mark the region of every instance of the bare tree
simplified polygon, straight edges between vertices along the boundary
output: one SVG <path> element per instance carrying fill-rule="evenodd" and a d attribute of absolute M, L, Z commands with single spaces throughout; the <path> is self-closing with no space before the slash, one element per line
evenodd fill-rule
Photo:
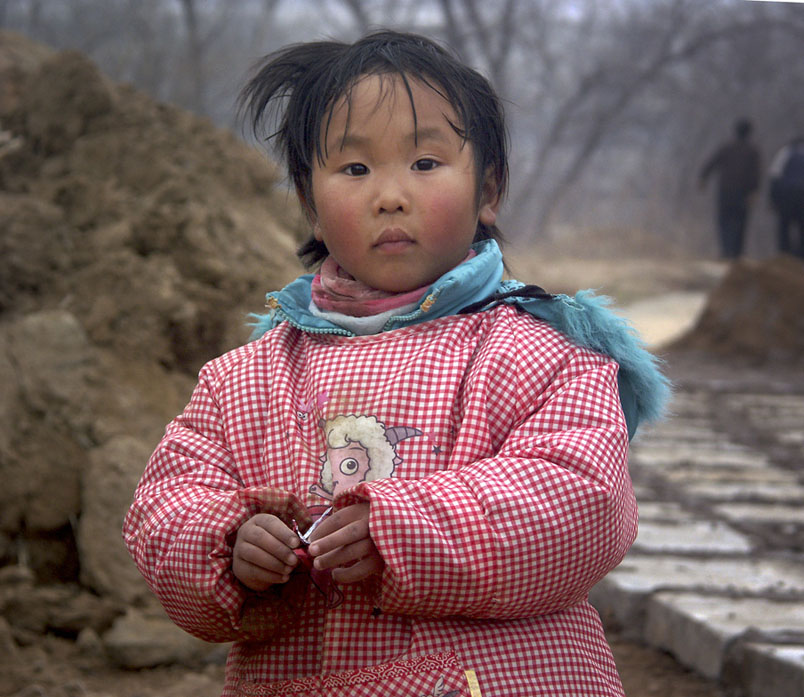
<path fill-rule="evenodd" d="M 657 3 L 652 9 L 656 21 L 647 26 L 633 26 L 643 23 L 644 18 L 635 13 L 619 28 L 624 40 L 613 44 L 613 54 L 606 52 L 598 54 L 599 63 L 588 72 L 579 76 L 575 87 L 560 104 L 553 115 L 547 135 L 538 145 L 534 156 L 529 158 L 530 168 L 523 173 L 528 186 L 519 189 L 513 200 L 514 210 L 526 209 L 526 201 L 533 200 L 550 167 L 561 173 L 552 179 L 538 199 L 541 203 L 536 219 L 535 232 L 545 229 L 555 209 L 600 147 L 604 139 L 614 131 L 623 115 L 636 99 L 657 80 L 661 73 L 691 60 L 699 53 L 722 41 L 733 40 L 741 34 L 754 33 L 760 30 L 755 20 L 748 21 L 740 17 L 713 26 L 696 18 L 689 0 L 673 0 L 662 7 Z M 564 165 L 556 167 L 556 153 L 563 150 Z M 642 37 L 642 41 L 624 41 L 626 36 Z M 574 144 L 568 153 L 566 146 L 568 138 Z"/>
<path fill-rule="evenodd" d="M 3 23 L 54 45 L 87 51 L 114 79 L 130 81 L 157 96 L 209 115 L 221 124 L 232 125 L 237 86 L 257 57 L 291 41 L 330 36 L 349 40 L 380 25 L 421 32 L 442 40 L 492 80 L 506 103 L 513 140 L 511 191 L 505 224 L 512 237 L 532 238 L 550 229 L 552 221 L 578 219 L 579 213 L 604 199 L 648 203 L 657 217 L 679 209 L 701 211 L 687 184 L 702 152 L 725 131 L 732 116 L 744 113 L 756 118 L 761 147 L 771 152 L 804 118 L 804 96 L 792 87 L 804 79 L 800 47 L 804 32 L 804 6 L 785 3 L 747 3 L 740 0 L 516 0 L 274 0 L 75 0 L 68 3 L 45 3 L 40 0 L 0 0 L 0 17 Z"/>
<path fill-rule="evenodd" d="M 509 81 L 511 77 L 510 64 L 511 55 L 518 45 L 518 41 L 516 21 L 518 8 L 521 4 L 520 0 L 502 0 L 496 3 L 483 2 L 479 3 L 475 0 L 438 0 L 443 16 L 445 37 L 450 45 L 466 59 L 474 55 L 481 58 L 472 62 L 481 64 L 490 79 L 502 94 L 509 93 Z M 481 4 L 487 11 L 485 17 L 481 9 Z"/>

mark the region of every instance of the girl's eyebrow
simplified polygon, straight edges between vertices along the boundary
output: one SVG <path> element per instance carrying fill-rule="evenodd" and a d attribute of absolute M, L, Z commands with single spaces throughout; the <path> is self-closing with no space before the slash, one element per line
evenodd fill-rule
<path fill-rule="evenodd" d="M 437 127 L 426 127 L 411 132 L 404 137 L 404 141 L 416 143 L 423 141 L 449 142 L 449 137 L 446 129 Z M 340 139 L 339 146 L 341 150 L 347 147 L 358 147 L 370 145 L 370 138 L 358 134 L 348 133 Z"/>
<path fill-rule="evenodd" d="M 424 128 L 420 128 L 410 134 L 406 138 L 406 140 L 417 142 L 423 140 L 428 140 L 442 142 L 448 142 L 449 138 L 447 130 L 439 127 L 426 127 Z"/>
<path fill-rule="evenodd" d="M 371 141 L 368 137 L 347 133 L 340 138 L 340 146 L 341 151 L 347 147 L 359 147 L 368 145 Z"/>

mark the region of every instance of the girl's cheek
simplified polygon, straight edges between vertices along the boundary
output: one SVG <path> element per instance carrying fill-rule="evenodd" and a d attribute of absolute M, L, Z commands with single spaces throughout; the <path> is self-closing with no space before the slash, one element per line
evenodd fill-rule
<path fill-rule="evenodd" d="M 454 228 L 457 222 L 469 214 L 468 203 L 464 197 L 454 197 L 442 192 L 440 193 L 434 193 L 429 197 L 428 204 L 428 220 L 432 225 L 431 229 L 441 229 Z"/>
<path fill-rule="evenodd" d="M 326 231 L 337 234 L 342 233 L 347 233 L 355 228 L 358 216 L 358 212 L 357 207 L 349 197 L 335 195 L 324 197 L 319 203 L 318 213 L 319 215 L 319 222 Z"/>

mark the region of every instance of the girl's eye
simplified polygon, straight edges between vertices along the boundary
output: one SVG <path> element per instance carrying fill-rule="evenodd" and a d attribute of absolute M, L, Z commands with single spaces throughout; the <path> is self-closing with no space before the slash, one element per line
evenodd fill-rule
<path fill-rule="evenodd" d="M 340 464 L 340 470 L 343 474 L 348 476 L 356 473 L 359 468 L 359 464 L 357 460 L 353 458 L 345 458 Z"/>
<path fill-rule="evenodd" d="M 353 163 L 355 164 L 350 164 L 343 168 L 343 172 L 350 176 L 360 176 L 364 175 L 368 173 L 368 169 L 365 165 L 358 163 Z"/>
<path fill-rule="evenodd" d="M 433 159 L 429 158 L 423 158 L 416 161 L 413 166 L 413 169 L 419 171 L 430 171 L 434 169 L 439 166 L 439 163 Z"/>

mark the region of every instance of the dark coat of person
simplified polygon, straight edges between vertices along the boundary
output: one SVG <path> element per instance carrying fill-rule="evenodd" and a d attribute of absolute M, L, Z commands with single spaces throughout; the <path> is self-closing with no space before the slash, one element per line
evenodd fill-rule
<path fill-rule="evenodd" d="M 769 173 L 769 196 L 771 204 L 777 216 L 778 226 L 778 248 L 780 252 L 792 254 L 804 258 L 804 137 L 797 137 L 783 147 L 773 159 Z"/>
<path fill-rule="evenodd" d="M 748 218 L 750 210 L 750 197 L 759 188 L 760 178 L 760 153 L 750 140 L 752 125 L 748 120 L 742 119 L 736 122 L 734 128 L 734 138 L 718 148 L 704 164 L 700 172 L 700 183 L 702 188 L 710 176 L 716 173 L 718 182 L 717 205 L 717 218 L 718 234 L 721 256 L 725 258 L 736 258 L 742 255 Z"/>

